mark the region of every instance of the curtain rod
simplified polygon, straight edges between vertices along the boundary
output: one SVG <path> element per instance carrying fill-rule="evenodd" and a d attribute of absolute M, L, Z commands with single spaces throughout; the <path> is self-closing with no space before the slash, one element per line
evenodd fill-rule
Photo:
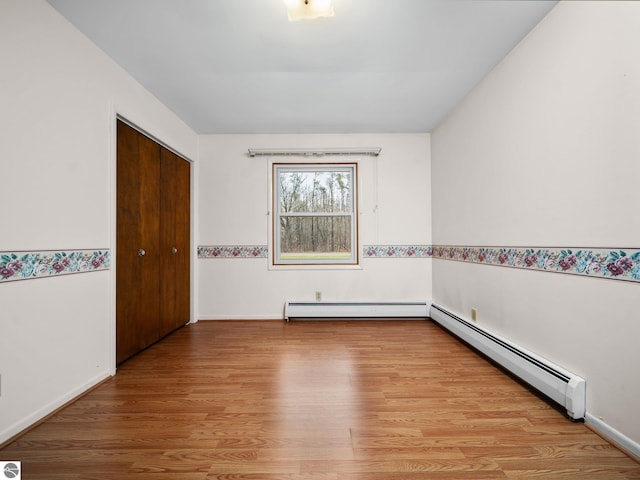
<path fill-rule="evenodd" d="M 263 156 L 314 156 L 337 155 L 366 155 L 377 156 L 381 153 L 381 148 L 364 148 L 342 149 L 254 149 L 250 148 L 248 151 L 250 157 Z"/>

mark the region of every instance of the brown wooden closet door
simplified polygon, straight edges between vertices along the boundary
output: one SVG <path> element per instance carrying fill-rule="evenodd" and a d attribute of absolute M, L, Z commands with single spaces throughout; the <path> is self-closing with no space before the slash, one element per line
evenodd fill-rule
<path fill-rule="evenodd" d="M 160 181 L 159 145 L 119 120 L 117 126 L 117 224 L 116 243 L 116 360 L 118 365 L 158 339 L 159 313 L 158 301 L 160 280 L 159 267 Z"/>
<path fill-rule="evenodd" d="M 190 318 L 190 163 L 164 148 L 161 148 L 161 169 L 160 268 L 161 273 L 160 292 L 160 337 L 165 335 L 189 322 Z"/>

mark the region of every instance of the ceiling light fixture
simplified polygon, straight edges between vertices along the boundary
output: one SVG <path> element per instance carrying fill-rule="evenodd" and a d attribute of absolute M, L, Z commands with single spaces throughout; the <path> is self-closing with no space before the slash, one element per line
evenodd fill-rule
<path fill-rule="evenodd" d="M 332 0 L 284 0 L 287 10 L 289 21 L 296 21 L 300 20 L 331 17 L 335 16 L 332 4 Z"/>

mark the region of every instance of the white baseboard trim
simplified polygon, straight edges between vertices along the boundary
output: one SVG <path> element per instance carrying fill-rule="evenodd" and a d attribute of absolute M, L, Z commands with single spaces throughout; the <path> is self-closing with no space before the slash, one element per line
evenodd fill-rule
<path fill-rule="evenodd" d="M 621 449 L 634 456 L 636 460 L 640 460 L 640 444 L 636 442 L 612 427 L 599 418 L 587 412 L 585 416 L 585 421 L 591 428 Z"/>
<path fill-rule="evenodd" d="M 64 405 L 78 397 L 111 376 L 110 372 L 104 371 L 93 378 L 39 409 L 0 432 L 0 445 L 29 428 Z"/>
<path fill-rule="evenodd" d="M 277 316 L 257 315 L 229 315 L 225 316 L 213 315 L 200 315 L 197 321 L 218 320 L 275 320 L 284 321 L 282 316 L 275 317 Z"/>

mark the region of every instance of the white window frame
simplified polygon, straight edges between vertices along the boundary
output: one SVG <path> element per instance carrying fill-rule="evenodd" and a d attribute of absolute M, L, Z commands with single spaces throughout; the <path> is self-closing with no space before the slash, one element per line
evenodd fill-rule
<path fill-rule="evenodd" d="M 354 162 L 344 163 L 326 162 L 304 163 L 274 163 L 272 165 L 272 202 L 273 220 L 271 225 L 272 233 L 272 263 L 273 267 L 290 266 L 358 266 L 359 260 L 357 200 L 358 200 L 358 164 Z M 351 218 L 351 255 L 342 259 L 338 258 L 316 259 L 283 259 L 280 255 L 281 248 L 280 229 L 280 217 L 284 213 L 288 216 L 313 217 L 346 216 Z M 281 212 L 281 187 L 279 179 L 281 172 L 315 172 L 318 171 L 334 172 L 339 171 L 350 171 L 351 182 L 350 186 L 351 198 L 351 211 L 345 212 Z"/>

